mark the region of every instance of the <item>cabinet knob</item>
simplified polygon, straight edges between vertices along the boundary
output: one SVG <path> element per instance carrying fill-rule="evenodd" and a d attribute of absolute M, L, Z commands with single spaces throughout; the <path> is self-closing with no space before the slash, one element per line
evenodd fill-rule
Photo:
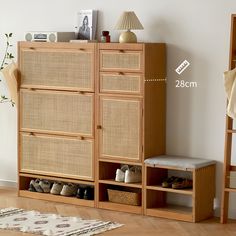
<path fill-rule="evenodd" d="M 78 138 L 79 140 L 83 140 L 86 139 L 82 136 L 79 136 Z"/>
<path fill-rule="evenodd" d="M 124 50 L 119 50 L 120 53 L 124 53 Z"/>
<path fill-rule="evenodd" d="M 124 75 L 124 72 L 120 72 L 117 74 L 121 75 Z"/>
<path fill-rule="evenodd" d="M 97 125 L 97 129 L 102 129 L 102 126 L 101 125 Z"/>

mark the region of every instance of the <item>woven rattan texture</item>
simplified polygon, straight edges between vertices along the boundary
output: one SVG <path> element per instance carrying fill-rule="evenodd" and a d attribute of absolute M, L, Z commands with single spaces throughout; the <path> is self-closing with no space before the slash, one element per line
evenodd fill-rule
<path fill-rule="evenodd" d="M 141 81 L 140 75 L 119 75 L 105 74 L 101 74 L 100 79 L 101 77 L 101 87 L 100 85 L 101 91 L 110 91 L 117 92 L 115 91 L 125 92 L 140 93 L 140 79 Z"/>
<path fill-rule="evenodd" d="M 113 53 L 104 53 L 104 52 L 100 55 L 102 55 L 101 64 L 102 62 L 102 68 L 105 69 L 114 69 L 112 68 L 119 69 L 127 69 L 132 70 L 130 69 L 136 70 L 140 70 L 141 66 L 141 54 L 139 53 Z"/>
<path fill-rule="evenodd" d="M 93 86 L 92 63 L 92 52 L 63 52 L 58 51 L 54 52 L 41 52 L 21 51 L 21 75 L 22 85 L 33 85 L 50 86 L 69 87 L 73 87 L 86 89 L 86 88 L 91 90 Z"/>
<path fill-rule="evenodd" d="M 123 204 L 139 206 L 141 205 L 141 195 L 140 193 L 123 191 L 115 190 L 111 189 L 107 189 L 108 193 L 108 198 L 110 202 L 118 203 Z"/>
<path fill-rule="evenodd" d="M 139 159 L 139 155 L 140 139 L 141 136 L 140 131 L 140 101 L 126 100 L 103 99 L 101 103 L 102 111 L 102 125 L 103 129 L 102 134 L 102 155 L 113 156 L 120 158 Z"/>
<path fill-rule="evenodd" d="M 93 122 L 93 95 L 81 95 L 72 93 L 40 92 L 36 91 L 32 92 L 23 91 L 21 92 L 22 98 L 22 112 L 21 127 L 24 128 L 33 129 L 65 132 L 82 134 L 92 136 Z"/>
<path fill-rule="evenodd" d="M 65 138 L 51 137 L 34 136 L 22 135 L 21 138 L 22 149 L 21 150 L 21 171 L 37 171 L 42 173 L 54 173 L 60 176 L 61 174 L 66 175 L 69 177 L 71 176 L 92 177 L 92 160 L 93 146 L 92 141 L 84 140 L 78 140 Z"/>

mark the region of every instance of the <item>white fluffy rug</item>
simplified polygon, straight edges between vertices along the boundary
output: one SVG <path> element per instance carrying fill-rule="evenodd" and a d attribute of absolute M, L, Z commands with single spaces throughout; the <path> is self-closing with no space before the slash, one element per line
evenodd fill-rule
<path fill-rule="evenodd" d="M 39 212 L 35 211 L 26 211 L 22 209 L 14 208 L 8 208 L 4 209 L 0 209 L 0 229 L 20 231 L 22 232 L 35 234 L 49 236 L 88 236 L 98 234 L 121 226 L 123 225 L 113 222 L 105 222 L 97 220 L 85 220 L 78 217 L 67 217 L 54 214 L 43 214 Z"/>

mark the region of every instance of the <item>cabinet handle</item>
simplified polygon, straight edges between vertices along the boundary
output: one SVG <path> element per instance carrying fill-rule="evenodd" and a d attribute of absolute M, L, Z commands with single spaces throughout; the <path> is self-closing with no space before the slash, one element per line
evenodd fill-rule
<path fill-rule="evenodd" d="M 79 140 L 83 140 L 86 139 L 82 136 L 79 136 L 78 138 Z"/>
<path fill-rule="evenodd" d="M 32 132 L 30 132 L 29 134 L 30 136 L 34 136 L 36 135 Z"/>
<path fill-rule="evenodd" d="M 79 48 L 80 51 L 84 51 L 86 49 L 83 48 Z"/>
<path fill-rule="evenodd" d="M 29 47 L 30 50 L 35 50 L 35 48 L 33 47 Z"/>
<path fill-rule="evenodd" d="M 102 129 L 102 126 L 101 125 L 97 125 L 97 129 Z"/>
<path fill-rule="evenodd" d="M 78 91 L 79 94 L 84 94 L 86 92 L 82 91 Z"/>
<path fill-rule="evenodd" d="M 124 72 L 120 72 L 117 74 L 121 75 L 124 75 Z"/>
<path fill-rule="evenodd" d="M 126 51 L 123 50 L 119 50 L 120 53 L 124 53 Z"/>

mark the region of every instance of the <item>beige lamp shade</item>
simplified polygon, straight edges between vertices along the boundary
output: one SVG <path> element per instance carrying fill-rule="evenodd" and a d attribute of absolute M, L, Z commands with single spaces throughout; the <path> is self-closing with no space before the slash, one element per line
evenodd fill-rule
<path fill-rule="evenodd" d="M 127 31 L 122 33 L 119 38 L 119 42 L 122 43 L 135 43 L 137 42 L 137 38 L 135 34 L 129 30 L 133 29 L 136 30 L 144 29 L 141 23 L 134 12 L 132 11 L 126 11 L 124 12 L 123 12 L 118 21 L 115 27 L 115 29 L 120 30 L 127 30 Z"/>

